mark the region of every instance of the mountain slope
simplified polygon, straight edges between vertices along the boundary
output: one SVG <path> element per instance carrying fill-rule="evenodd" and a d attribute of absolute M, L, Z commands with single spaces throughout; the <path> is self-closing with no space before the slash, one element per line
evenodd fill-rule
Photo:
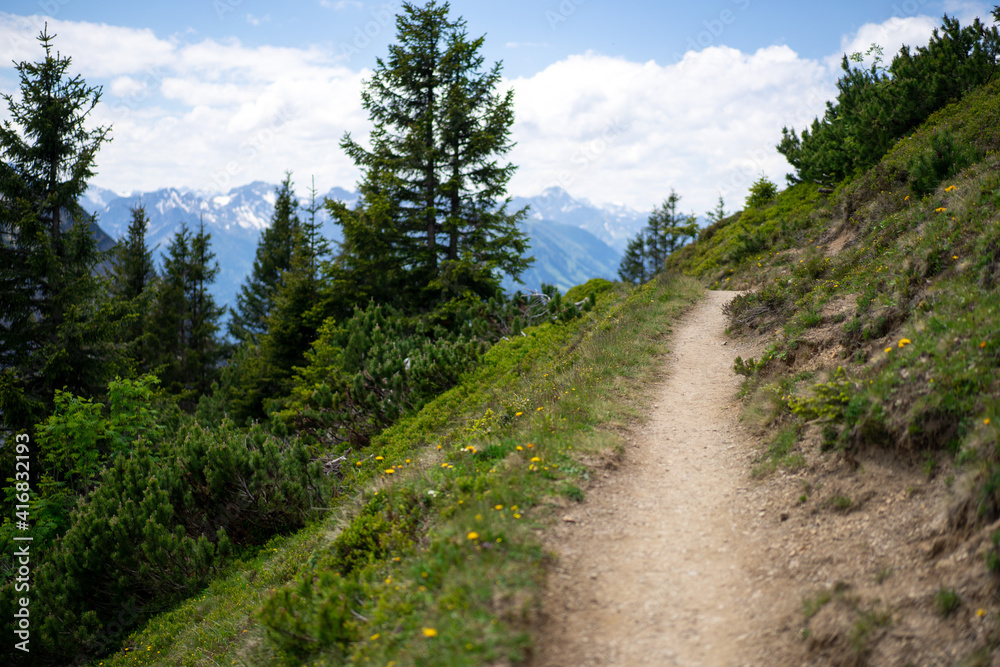
<path fill-rule="evenodd" d="M 996 645 L 987 638 L 997 630 L 996 578 L 1000 565 L 1000 317 L 1000 79 L 932 115 L 920 129 L 901 140 L 874 167 L 841 184 L 829 196 L 808 182 L 784 190 L 772 203 L 726 219 L 668 261 L 668 267 L 699 277 L 708 285 L 751 291 L 729 307 L 730 329 L 757 341 L 764 352 L 759 359 L 738 359 L 734 370 L 746 377 L 744 419 L 766 443 L 756 472 L 785 471 L 768 482 L 787 522 L 785 544 L 808 543 L 809 553 L 796 552 L 788 579 L 819 572 L 836 585 L 819 591 L 787 644 L 800 652 L 789 664 L 840 664 L 864 658 L 872 664 L 988 664 Z M 943 155 L 939 146 L 951 142 L 963 150 Z"/>
<path fill-rule="evenodd" d="M 517 285 L 509 278 L 503 283 L 506 289 L 525 289 L 538 291 L 543 283 L 552 284 L 564 292 L 593 278 L 616 279 L 620 256 L 618 252 L 587 231 L 581 228 L 548 220 L 528 219 L 521 226 L 529 238 L 530 247 L 527 254 L 536 258 L 533 264 L 521 277 L 521 285 Z"/>
<path fill-rule="evenodd" d="M 233 304 L 242 282 L 251 269 L 260 233 L 269 223 L 273 210 L 275 186 L 261 181 L 231 189 L 226 195 L 209 195 L 170 188 L 124 196 L 99 188 L 90 188 L 82 202 L 88 211 L 96 215 L 100 228 L 113 238 L 121 238 L 127 231 L 132 208 L 141 203 L 145 206 L 150 225 L 147 231 L 147 242 L 151 248 L 158 248 L 154 255 L 158 260 L 182 222 L 193 228 L 203 222 L 212 235 L 212 247 L 221 268 L 212 292 L 220 304 Z M 521 225 L 531 240 L 530 254 L 536 257 L 535 265 L 522 276 L 523 285 L 516 285 L 509 279 L 504 283 L 507 288 L 538 290 L 542 283 L 554 284 L 564 291 L 593 277 L 614 279 L 621 253 L 587 230 L 595 229 L 614 242 L 623 235 L 631 236 L 638 214 L 619 207 L 606 210 L 572 199 L 563 191 L 548 190 L 541 197 L 518 200 L 518 206 L 531 205 L 532 216 Z M 324 234 L 332 241 L 340 240 L 339 229 L 323 210 L 318 215 Z M 357 193 L 335 187 L 320 197 L 341 200 L 352 206 L 357 202 Z M 542 210 L 551 215 L 542 220 Z"/>
<path fill-rule="evenodd" d="M 584 200 L 575 199 L 560 187 L 549 187 L 540 194 L 531 198 L 513 197 L 511 207 L 516 210 L 529 205 L 529 217 L 536 221 L 550 220 L 583 229 L 622 254 L 628 242 L 645 224 L 648 218 L 648 212 L 642 212 L 620 205 L 596 206 Z"/>

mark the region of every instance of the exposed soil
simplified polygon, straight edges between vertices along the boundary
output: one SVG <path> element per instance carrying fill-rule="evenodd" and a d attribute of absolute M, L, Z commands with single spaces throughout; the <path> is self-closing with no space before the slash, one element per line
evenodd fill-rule
<path fill-rule="evenodd" d="M 991 665 L 987 645 L 996 627 L 997 605 L 994 584 L 983 563 L 995 525 L 975 530 L 961 528 L 971 506 L 948 462 L 942 460 L 929 476 L 930 464 L 887 452 L 860 461 L 821 451 L 819 433 L 807 432 L 800 446 L 802 466 L 756 478 L 752 475 L 764 446 L 740 421 L 739 380 L 732 370 L 734 357 L 759 355 L 758 345 L 726 337 L 722 307 L 735 293 L 713 292 L 677 324 L 663 382 L 655 386 L 651 419 L 636 428 L 619 464 L 600 473 L 585 502 L 565 509 L 563 519 L 547 538 L 547 546 L 558 555 L 545 597 L 535 667 L 606 665 L 953 665 L 974 656 L 973 664 Z M 945 618 L 940 591 L 954 592 L 954 607 Z"/>

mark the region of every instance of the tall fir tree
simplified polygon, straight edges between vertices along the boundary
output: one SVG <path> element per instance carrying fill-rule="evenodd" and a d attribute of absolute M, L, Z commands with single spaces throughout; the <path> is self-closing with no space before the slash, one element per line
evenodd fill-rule
<path fill-rule="evenodd" d="M 678 212 L 680 197 L 673 189 L 667 199 L 653 210 L 645 227 L 629 243 L 619 268 L 619 277 L 623 280 L 641 284 L 663 270 L 666 258 L 690 240 L 698 237 L 698 226 L 694 214 L 685 215 Z"/>
<path fill-rule="evenodd" d="M 210 247 L 210 236 L 201 225 L 197 234 L 192 234 L 186 224 L 182 224 L 168 247 L 164 262 L 163 275 L 157 287 L 151 327 L 158 354 L 153 367 L 161 377 L 164 389 L 176 396 L 184 409 L 193 409 L 201 395 L 208 392 L 217 374 L 225 350 L 218 336 L 223 311 L 216 304 L 209 288 L 218 272 L 215 256 Z"/>
<path fill-rule="evenodd" d="M 716 207 L 711 211 L 706 213 L 706 217 L 711 224 L 719 223 L 730 214 L 725 211 L 723 198 L 720 194 Z"/>
<path fill-rule="evenodd" d="M 274 296 L 281 283 L 283 272 L 290 268 L 297 233 L 301 225 L 298 215 L 298 205 L 291 182 L 291 173 L 287 172 L 285 178 L 275 191 L 276 199 L 270 225 L 262 231 L 251 272 L 237 295 L 237 307 L 230 311 L 229 334 L 238 341 L 248 341 L 257 344 L 267 328 L 266 323 L 274 304 Z"/>
<path fill-rule="evenodd" d="M 152 288 L 156 276 L 152 250 L 146 245 L 146 231 L 149 223 L 144 207 L 140 204 L 131 209 L 131 219 L 126 236 L 111 249 L 109 279 L 112 294 L 122 305 L 124 323 L 119 332 L 119 342 L 122 347 L 121 352 L 132 360 L 137 372 L 144 373 L 151 370 L 150 361 L 153 354 L 147 333 L 148 319 L 151 306 Z"/>
<path fill-rule="evenodd" d="M 628 242 L 625 253 L 620 263 L 618 274 L 622 281 L 643 284 L 648 280 L 646 254 L 646 235 L 644 230 Z"/>
<path fill-rule="evenodd" d="M 3 434 L 28 429 L 49 411 L 55 389 L 64 387 L 77 394 L 95 395 L 116 370 L 110 305 L 94 269 L 102 259 L 90 230 L 90 220 L 78 202 L 94 172 L 96 154 L 108 139 L 109 127 L 88 128 L 87 117 L 100 100 L 101 88 L 88 86 L 80 76 L 68 76 L 71 59 L 53 51 L 53 37 L 44 29 L 37 38 L 46 55 L 40 63 L 19 62 L 20 99 L 3 94 L 10 115 L 0 127 L 0 361 L 0 422 Z"/>
<path fill-rule="evenodd" d="M 378 59 L 375 71 L 362 93 L 362 102 L 374 125 L 369 150 L 346 134 L 340 145 L 364 172 L 360 188 L 364 206 L 375 210 L 367 215 L 355 212 L 348 224 L 369 224 L 372 234 L 383 236 L 389 253 L 379 259 L 397 263 L 386 275 L 398 281 L 388 289 L 404 296 L 405 305 L 427 307 L 469 291 L 485 295 L 496 292 L 504 272 L 517 278 L 529 263 L 522 257 L 528 245 L 516 223 L 527 213 L 507 211 L 506 185 L 516 167 L 500 163 L 512 147 L 508 134 L 513 120 L 513 93 L 499 94 L 495 90 L 500 80 L 500 64 L 483 71 L 482 38 L 469 41 L 463 19 L 449 20 L 449 4 L 432 2 L 420 7 L 406 2 L 396 21 L 398 44 L 390 45 L 388 60 Z M 378 245 L 364 243 L 362 263 L 370 263 Z M 358 233 L 341 250 L 351 252 L 366 233 Z"/>

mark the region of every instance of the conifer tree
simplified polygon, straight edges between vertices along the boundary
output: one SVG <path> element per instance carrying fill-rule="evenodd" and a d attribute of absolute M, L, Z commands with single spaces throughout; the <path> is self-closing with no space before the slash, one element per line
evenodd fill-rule
<path fill-rule="evenodd" d="M 230 312 L 229 334 L 238 341 L 249 341 L 258 344 L 260 336 L 266 332 L 266 322 L 274 304 L 274 295 L 281 283 L 283 272 L 290 268 L 295 239 L 301 224 L 297 213 L 298 205 L 291 182 L 291 174 L 289 171 L 276 192 L 275 206 L 270 225 L 262 231 L 252 270 L 237 296 L 237 307 Z"/>
<path fill-rule="evenodd" d="M 77 202 L 93 174 L 97 151 L 108 138 L 109 127 L 87 128 L 87 116 L 100 100 L 101 88 L 88 87 L 80 76 L 68 76 L 71 59 L 53 51 L 53 37 L 44 29 L 37 38 L 46 55 L 40 63 L 19 62 L 20 100 L 3 94 L 10 116 L 0 126 L 0 360 L 0 419 L 3 431 L 28 429 L 48 411 L 56 387 L 89 396 L 100 390 L 115 370 L 109 305 L 103 296 L 104 288 L 93 269 L 102 259 L 89 228 L 90 220 Z"/>
<path fill-rule="evenodd" d="M 642 283 L 662 271 L 667 257 L 690 240 L 696 238 L 698 233 L 697 221 L 694 215 L 686 215 L 679 213 L 677 209 L 681 197 L 672 189 L 670 195 L 661 205 L 655 208 L 650 216 L 646 227 L 629 243 L 619 269 L 619 276 L 626 281 Z"/>
<path fill-rule="evenodd" d="M 164 263 L 163 276 L 158 285 L 152 323 L 154 340 L 159 353 L 156 359 L 155 368 L 163 381 L 163 387 L 179 398 L 182 406 L 188 409 L 193 408 L 198 398 L 209 390 L 216 375 L 224 350 L 217 334 L 222 313 L 208 289 L 218 272 L 218 266 L 214 261 L 215 255 L 210 249 L 210 236 L 201 225 L 197 234 L 192 234 L 186 224 L 182 224 L 168 247 Z"/>
<path fill-rule="evenodd" d="M 646 239 L 645 232 L 640 232 L 637 236 L 629 241 L 624 255 L 621 261 L 618 272 L 619 276 L 623 281 L 642 284 L 647 280 L 645 244 Z"/>
<path fill-rule="evenodd" d="M 111 292 L 123 307 L 124 324 L 119 333 L 123 353 L 133 358 L 140 372 L 150 371 L 149 360 L 152 355 L 146 335 L 153 285 L 156 274 L 151 250 L 147 247 L 145 238 L 148 221 L 144 208 L 141 204 L 131 209 L 131 221 L 125 238 L 119 241 L 110 253 L 110 274 Z"/>
<path fill-rule="evenodd" d="M 711 211 L 706 213 L 706 216 L 710 223 L 714 224 L 720 222 L 730 214 L 725 211 L 723 198 L 720 194 L 716 207 Z"/>
<path fill-rule="evenodd" d="M 409 308 L 416 302 L 427 306 L 468 291 L 484 294 L 497 291 L 502 272 L 517 277 L 528 265 L 522 256 L 526 248 L 525 237 L 516 225 L 526 211 L 509 212 L 506 185 L 514 170 L 513 165 L 499 163 L 510 149 L 509 132 L 513 119 L 513 93 L 499 94 L 494 91 L 500 79 L 500 64 L 483 71 L 482 39 L 468 40 L 463 19 L 449 20 L 449 5 L 430 2 L 421 8 L 406 2 L 396 22 L 398 44 L 390 46 L 388 60 L 378 59 L 375 73 L 362 92 L 362 102 L 374 124 L 369 151 L 346 134 L 340 144 L 364 173 L 360 188 L 365 207 L 376 209 L 371 215 L 354 214 L 351 224 L 372 224 L 370 235 L 384 235 L 389 255 L 376 258 L 396 264 L 386 275 L 397 282 L 389 289 L 404 296 Z M 376 245 L 356 246 L 365 233 L 357 233 L 341 250 L 368 253 L 360 263 L 373 263 Z M 342 266 L 349 265 L 355 258 L 346 258 Z"/>

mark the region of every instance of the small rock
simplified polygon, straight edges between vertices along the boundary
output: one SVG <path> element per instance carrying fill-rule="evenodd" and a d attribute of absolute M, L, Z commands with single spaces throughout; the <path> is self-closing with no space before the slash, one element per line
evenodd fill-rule
<path fill-rule="evenodd" d="M 784 522 L 784 521 L 788 520 L 789 516 L 788 512 L 781 512 L 779 516 L 780 521 Z"/>
<path fill-rule="evenodd" d="M 562 518 L 563 523 L 564 522 L 571 523 L 577 523 L 576 519 L 571 516 L 567 515 Z"/>

